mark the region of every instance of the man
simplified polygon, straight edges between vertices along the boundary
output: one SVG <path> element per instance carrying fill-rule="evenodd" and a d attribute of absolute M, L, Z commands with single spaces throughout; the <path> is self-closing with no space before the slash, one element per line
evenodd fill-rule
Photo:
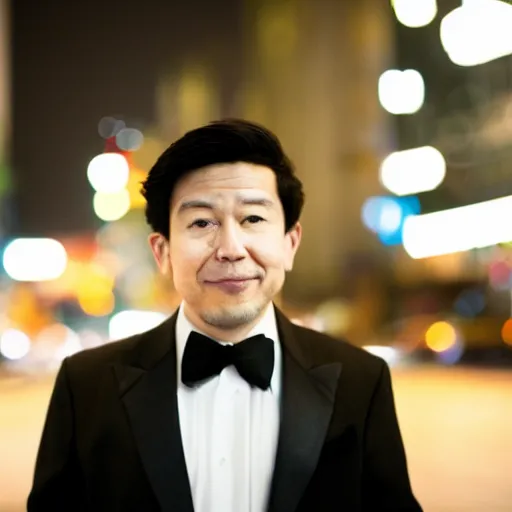
<path fill-rule="evenodd" d="M 302 186 L 276 137 L 262 126 L 239 120 L 224 120 L 193 130 L 171 145 L 156 162 L 142 188 L 147 201 L 146 218 L 153 231 L 148 240 L 160 271 L 172 280 L 183 301 L 177 313 L 150 332 L 74 355 L 63 362 L 53 391 L 37 460 L 33 487 L 27 503 L 29 512 L 84 511 L 249 512 L 421 510 L 411 491 L 402 441 L 395 412 L 389 369 L 383 361 L 346 343 L 292 324 L 272 303 L 292 266 L 301 238 L 300 215 L 304 200 Z"/>

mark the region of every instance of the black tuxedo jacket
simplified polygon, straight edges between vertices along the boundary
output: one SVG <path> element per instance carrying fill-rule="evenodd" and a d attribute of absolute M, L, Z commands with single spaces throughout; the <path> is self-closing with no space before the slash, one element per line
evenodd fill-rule
<path fill-rule="evenodd" d="M 28 499 L 28 512 L 115 512 L 194 512 L 181 439 L 176 390 L 175 315 L 151 331 L 74 355 L 62 363 L 51 398 L 36 464 L 33 486 Z M 277 310 L 277 319 L 283 351 L 282 416 L 269 507 L 270 512 L 422 511 L 411 490 L 403 445 L 396 416 L 389 369 L 382 360 L 346 343 L 292 324 Z"/>

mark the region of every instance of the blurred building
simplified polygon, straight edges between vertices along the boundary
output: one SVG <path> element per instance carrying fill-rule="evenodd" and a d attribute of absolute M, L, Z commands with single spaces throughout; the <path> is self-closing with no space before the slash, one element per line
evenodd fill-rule
<path fill-rule="evenodd" d="M 142 14 L 115 0 L 106 14 L 98 1 L 81 5 L 78 16 L 71 12 L 64 1 L 53 0 L 37 10 L 32 2 L 17 2 L 13 5 L 14 77 L 15 88 L 13 162 L 16 168 L 18 224 L 18 234 L 43 234 L 60 237 L 88 232 L 103 225 L 93 215 L 91 191 L 86 181 L 86 164 L 103 149 L 96 129 L 101 117 L 113 115 L 144 131 L 145 145 L 132 156 L 135 167 L 146 171 L 167 144 L 187 130 L 220 116 L 241 116 L 265 123 L 279 135 L 306 187 L 307 201 L 303 217 L 304 237 L 295 268 L 286 285 L 285 298 L 299 306 L 307 307 L 334 296 L 343 296 L 360 305 L 359 325 L 370 326 L 378 321 L 385 281 L 392 263 L 389 252 L 361 223 L 361 209 L 366 198 L 383 192 L 378 180 L 378 167 L 383 157 L 395 148 L 393 125 L 377 99 L 376 86 L 379 75 L 393 63 L 394 39 L 391 6 L 378 0 L 343 2 L 328 0 L 225 0 L 218 2 L 195 0 L 185 3 L 148 2 Z"/>
<path fill-rule="evenodd" d="M 154 269 L 148 249 L 142 244 L 146 233 L 138 184 L 164 148 L 184 132 L 219 117 L 240 116 L 261 122 L 276 132 L 295 163 L 308 195 L 303 217 L 304 237 L 294 271 L 287 281 L 283 296 L 287 305 L 310 311 L 334 297 L 347 307 L 326 309 L 350 320 L 344 329 L 354 342 L 371 338 L 377 327 L 395 318 L 425 310 L 425 290 L 435 289 L 437 310 L 445 297 L 448 312 L 462 288 L 487 281 L 491 264 L 502 263 L 504 247 L 459 251 L 441 256 L 413 258 L 403 247 L 401 232 L 406 214 L 427 213 L 512 194 L 507 163 L 511 155 L 512 70 L 509 57 L 467 68 L 452 63 L 441 45 L 439 31 L 442 17 L 461 2 L 421 0 L 435 10 L 430 22 L 418 28 L 406 27 L 395 18 L 397 3 L 410 8 L 411 2 L 312 0 L 190 0 L 186 2 L 147 1 L 143 9 L 128 9 L 122 0 L 111 1 L 107 12 L 98 0 L 76 6 L 62 0 L 49 0 L 43 4 L 21 0 L 12 3 L 13 99 L 12 177 L 15 182 L 17 221 L 10 231 L 17 236 L 44 235 L 68 241 L 81 235 L 100 247 L 100 252 L 118 253 L 123 264 L 114 268 L 116 298 L 98 275 L 98 289 L 104 290 L 102 312 L 132 306 L 151 308 L 157 286 L 147 286 L 147 294 L 134 293 Z M 105 137 L 99 125 L 106 116 L 144 134 L 144 145 L 129 154 L 130 172 L 122 214 L 112 215 L 112 196 L 103 204 L 109 212 L 98 215 L 96 195 L 87 182 L 88 163 L 97 155 L 115 150 L 112 133 Z M 397 194 L 382 182 L 382 165 L 391 152 L 432 145 L 446 162 L 441 182 L 426 192 Z M 380 81 L 386 71 L 414 70 L 424 86 L 420 107 L 403 115 L 391 112 L 381 104 Z M 365 207 L 374 199 L 391 201 L 393 207 L 378 222 L 396 230 L 391 238 L 365 225 Z M 9 133 L 9 86 L 4 72 L 0 124 L 0 163 Z M 98 304 L 97 290 L 85 285 L 85 313 Z M 508 307 L 507 286 L 494 294 Z M 0 49 L 7 49 L 8 33 L 4 29 Z M 0 175 L 0 198 L 5 187 L 5 172 Z M 159 305 L 170 291 L 161 287 Z"/>
<path fill-rule="evenodd" d="M 393 147 L 393 136 L 387 115 L 379 105 L 375 88 L 379 76 L 393 61 L 393 41 L 391 11 L 385 2 L 370 0 L 346 2 L 296 0 L 256 1 L 247 1 L 246 21 L 247 77 L 244 89 L 245 97 L 244 113 L 249 117 L 261 121 L 276 131 L 296 164 L 298 173 L 304 183 L 307 197 L 303 220 L 304 236 L 294 272 L 287 284 L 286 296 L 300 303 L 311 303 L 345 293 L 354 288 L 354 280 L 371 274 L 374 267 L 381 265 L 386 255 L 381 245 L 361 226 L 360 213 L 365 198 L 381 191 L 376 172 L 380 161 Z"/>

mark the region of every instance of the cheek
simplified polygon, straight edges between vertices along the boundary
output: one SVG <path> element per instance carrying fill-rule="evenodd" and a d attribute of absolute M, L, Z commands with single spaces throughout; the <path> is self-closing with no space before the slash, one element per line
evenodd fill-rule
<path fill-rule="evenodd" d="M 170 260 L 175 281 L 195 280 L 195 276 L 204 263 L 209 257 L 211 250 L 204 242 L 179 239 L 175 239 L 170 248 Z"/>
<path fill-rule="evenodd" d="M 254 258 L 260 265 L 269 269 L 282 269 L 286 263 L 286 250 L 285 245 L 282 239 L 277 237 L 271 238 L 267 237 L 263 240 L 254 241 L 251 252 Z"/>

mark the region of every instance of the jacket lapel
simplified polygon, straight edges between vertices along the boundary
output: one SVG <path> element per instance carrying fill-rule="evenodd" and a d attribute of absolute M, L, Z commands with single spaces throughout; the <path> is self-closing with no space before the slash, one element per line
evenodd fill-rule
<path fill-rule="evenodd" d="M 277 310 L 277 318 L 283 350 L 283 368 L 281 424 L 271 494 L 268 508 L 270 512 L 292 512 L 296 509 L 316 467 L 326 436 L 333 411 L 336 391 L 342 364 L 335 363 L 311 367 L 311 360 L 308 356 L 306 348 L 295 335 L 295 327 Z"/>
<path fill-rule="evenodd" d="M 181 512 L 193 512 L 193 504 L 184 455 L 179 422 L 176 384 L 175 315 L 155 329 L 142 335 L 145 339 L 140 339 L 136 345 L 136 350 L 127 364 L 115 366 L 114 370 L 118 380 L 123 403 L 127 413 L 143 465 L 162 510 Z"/>

